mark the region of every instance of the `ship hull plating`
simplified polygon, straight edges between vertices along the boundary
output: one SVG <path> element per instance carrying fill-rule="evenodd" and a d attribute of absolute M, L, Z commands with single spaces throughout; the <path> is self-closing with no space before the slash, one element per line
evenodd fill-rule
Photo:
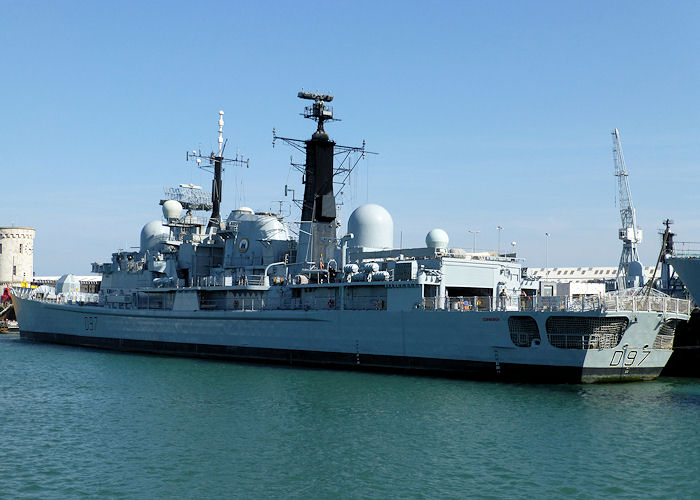
<path fill-rule="evenodd" d="M 659 322 L 658 315 L 653 313 L 635 313 L 619 345 L 608 349 L 563 349 L 550 345 L 544 332 L 544 323 L 551 313 L 533 313 L 542 333 L 540 344 L 522 348 L 513 343 L 508 328 L 508 312 L 469 313 L 438 311 L 173 311 L 134 310 L 58 304 L 15 298 L 22 338 L 45 342 L 124 351 L 283 364 L 374 371 L 410 372 L 464 378 L 548 382 L 587 382 L 653 379 L 658 376 L 671 354 L 670 349 L 652 349 Z"/>

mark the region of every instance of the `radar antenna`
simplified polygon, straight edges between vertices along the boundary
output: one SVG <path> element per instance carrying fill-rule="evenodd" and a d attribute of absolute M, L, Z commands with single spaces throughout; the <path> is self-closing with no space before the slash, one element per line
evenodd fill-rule
<path fill-rule="evenodd" d="M 303 113 L 300 114 L 306 118 L 315 120 L 319 124 L 316 133 L 326 135 L 323 124 L 326 120 L 336 121 L 340 121 L 333 118 L 333 107 L 327 107 L 326 104 L 333 101 L 333 96 L 329 94 L 324 94 L 307 92 L 302 89 L 302 91 L 298 93 L 298 97 L 302 99 L 312 100 L 315 102 L 310 106 L 306 106 Z"/>
<path fill-rule="evenodd" d="M 612 133 L 613 149 L 613 156 L 618 187 L 621 224 L 618 234 L 619 238 L 624 243 L 616 278 L 619 289 L 641 286 L 643 279 L 642 269 L 637 250 L 637 244 L 642 242 L 642 230 L 637 227 L 636 214 L 632 201 L 629 181 L 618 129 L 614 129 Z M 631 271 L 630 263 L 637 263 Z"/>
<path fill-rule="evenodd" d="M 244 159 L 237 153 L 234 158 L 226 158 L 223 156 L 227 142 L 223 140 L 224 111 L 220 110 L 219 115 L 218 155 L 212 152 L 207 156 L 196 150 L 186 152 L 186 157 L 187 161 L 193 160 L 196 161 L 197 167 L 211 172 L 213 171 L 214 177 L 212 184 L 211 199 L 212 209 L 212 213 L 209 221 L 208 228 L 214 226 L 218 227 L 221 221 L 220 209 L 220 205 L 222 198 L 222 180 L 223 164 L 228 163 L 249 168 L 249 159 Z M 209 161 L 205 164 L 202 164 L 202 160 Z"/>
<path fill-rule="evenodd" d="M 159 201 L 161 206 L 168 200 L 174 200 L 180 202 L 184 209 L 190 211 L 210 211 L 213 207 L 211 200 L 211 194 L 202 190 L 202 187 L 191 184 L 181 184 L 177 187 L 168 187 L 164 188 L 164 198 Z"/>

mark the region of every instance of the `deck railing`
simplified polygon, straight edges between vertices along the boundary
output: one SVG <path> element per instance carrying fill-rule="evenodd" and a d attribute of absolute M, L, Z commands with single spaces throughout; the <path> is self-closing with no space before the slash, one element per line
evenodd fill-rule
<path fill-rule="evenodd" d="M 473 296 L 455 297 L 426 297 L 416 303 L 418 309 L 466 312 L 473 311 L 547 311 L 580 312 L 590 311 L 627 312 L 644 311 L 690 315 L 692 303 L 688 300 L 661 296 L 627 296 L 605 295 L 575 298 L 554 296 L 512 297 Z M 368 295 L 345 298 L 343 305 L 333 297 L 303 298 L 262 297 L 200 299 L 199 307 L 204 310 L 241 310 L 245 311 L 264 310 L 387 310 L 388 298 Z M 122 300 L 108 300 L 106 306 L 118 308 L 159 309 L 172 309 L 174 296 L 166 293 L 142 293 L 135 296 L 124 296 Z M 50 297 L 32 296 L 33 300 L 84 305 L 96 304 L 98 295 L 81 293 L 60 297 Z M 13 289 L 13 293 L 23 297 L 28 297 L 32 295 L 28 289 Z"/>
<path fill-rule="evenodd" d="M 499 297 L 495 299 L 491 296 L 481 297 L 453 297 L 441 298 L 437 297 L 423 298 L 422 307 L 429 310 L 471 311 L 556 311 L 577 312 L 594 311 L 627 312 L 648 311 L 689 315 L 692 309 L 690 301 L 676 298 L 655 296 L 621 296 L 606 295 L 575 298 L 565 296 L 549 296 L 519 297 L 516 301 L 508 297 Z"/>
<path fill-rule="evenodd" d="M 339 310 L 342 306 L 333 298 L 281 298 L 277 299 L 265 298 L 238 298 L 204 299 L 200 301 L 200 308 L 204 310 L 238 310 L 245 311 L 268 310 Z M 344 310 L 385 310 L 387 304 L 386 299 L 370 296 L 345 299 Z"/>
<path fill-rule="evenodd" d="M 673 257 L 691 257 L 700 258 L 700 242 L 674 242 L 674 250 Z"/>

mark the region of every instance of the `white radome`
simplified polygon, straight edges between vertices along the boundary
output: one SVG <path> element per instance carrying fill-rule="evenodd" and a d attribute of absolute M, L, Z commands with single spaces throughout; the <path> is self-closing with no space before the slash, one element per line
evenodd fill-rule
<path fill-rule="evenodd" d="M 156 247 L 161 242 L 166 240 L 169 236 L 169 228 L 163 224 L 160 220 L 154 220 L 143 226 L 140 236 L 140 251 L 143 253 Z"/>
<path fill-rule="evenodd" d="M 359 207 L 353 211 L 348 220 L 348 233 L 352 233 L 354 237 L 351 241 L 351 246 L 375 249 L 389 249 L 393 248 L 393 219 L 387 210 L 380 205 L 372 204 L 366 204 Z"/>
<path fill-rule="evenodd" d="M 180 202 L 173 200 L 168 200 L 163 203 L 162 209 L 163 213 L 166 220 L 179 219 L 182 213 L 183 208 Z"/>
<path fill-rule="evenodd" d="M 427 248 L 442 249 L 447 249 L 449 242 L 449 238 L 447 233 L 441 229 L 438 228 L 430 230 L 426 236 L 425 240 Z"/>

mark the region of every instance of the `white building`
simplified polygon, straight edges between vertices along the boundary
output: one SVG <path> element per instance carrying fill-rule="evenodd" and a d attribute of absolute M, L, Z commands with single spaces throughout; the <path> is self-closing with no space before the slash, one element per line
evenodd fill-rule
<path fill-rule="evenodd" d="M 32 281 L 33 276 L 33 266 L 35 229 L 24 227 L 0 227 L 0 285 Z"/>
<path fill-rule="evenodd" d="M 568 267 L 540 268 L 528 267 L 528 277 L 542 280 L 546 280 L 560 282 L 591 282 L 615 280 L 618 269 L 617 267 Z M 643 270 L 645 281 L 649 280 L 654 272 L 655 266 L 645 266 Z M 661 272 L 657 270 L 657 278 Z"/>

